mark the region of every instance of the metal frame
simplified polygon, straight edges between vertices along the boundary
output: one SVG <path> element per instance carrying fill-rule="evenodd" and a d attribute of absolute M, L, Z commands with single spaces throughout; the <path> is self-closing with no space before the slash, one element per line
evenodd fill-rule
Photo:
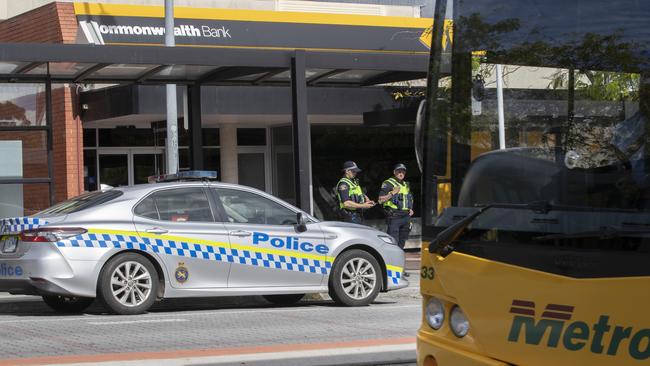
<path fill-rule="evenodd" d="M 378 83 L 406 80 L 426 75 L 429 58 L 427 54 L 341 51 L 337 52 L 232 48 L 166 47 L 134 46 L 101 46 L 70 44 L 30 44 L 0 43 L 0 62 L 26 62 L 10 74 L 0 74 L 0 82 L 19 82 L 46 83 L 46 126 L 29 130 L 41 129 L 47 131 L 48 164 L 48 177 L 35 182 L 26 180 L 19 180 L 26 183 L 48 183 L 50 188 L 50 201 L 54 204 L 54 195 L 52 143 L 52 105 L 51 84 L 55 82 L 182 84 L 189 84 L 188 97 L 192 141 L 191 164 L 196 170 L 202 166 L 201 116 L 200 85 L 288 85 L 286 81 L 268 80 L 273 76 L 290 69 L 291 73 L 293 145 L 294 152 L 297 205 L 307 212 L 312 212 L 311 185 L 310 126 L 307 117 L 307 87 L 334 85 L 356 87 Z M 121 77 L 98 77 L 96 71 L 113 64 L 128 63 L 135 64 L 149 64 L 153 67 L 136 75 Z M 210 71 L 192 78 L 164 79 L 155 77 L 158 73 L 173 65 L 214 67 Z M 327 81 L 327 77 L 347 70 L 380 70 L 386 73 L 358 82 Z M 73 75 L 58 74 L 50 75 L 50 62 L 89 63 L 87 67 Z M 308 68 L 333 70 L 306 80 L 305 73 Z M 266 74 L 249 81 L 227 80 L 234 78 L 259 73 Z M 45 63 L 47 64 L 47 74 L 25 74 Z M 4 126 L 0 131 L 23 129 Z"/>

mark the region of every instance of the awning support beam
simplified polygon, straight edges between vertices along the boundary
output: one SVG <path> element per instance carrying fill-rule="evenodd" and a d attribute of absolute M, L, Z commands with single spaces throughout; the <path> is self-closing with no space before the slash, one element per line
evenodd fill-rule
<path fill-rule="evenodd" d="M 311 195 L 312 191 L 311 170 L 311 148 L 310 143 L 311 137 L 310 126 L 308 121 L 307 98 L 307 84 L 305 75 L 306 69 L 306 56 L 305 51 L 297 50 L 291 60 L 291 81 L 292 103 L 293 151 L 294 159 L 295 173 L 296 200 L 297 206 L 306 212 L 312 214 L 312 202 Z"/>
<path fill-rule="evenodd" d="M 83 70 L 77 74 L 74 78 L 74 82 L 77 83 L 81 82 L 87 78 L 89 76 L 97 71 L 98 71 L 110 65 L 111 64 L 105 63 L 98 63 Z"/>
<path fill-rule="evenodd" d="M 152 76 L 157 74 L 171 66 L 165 65 L 159 65 L 143 72 L 139 75 L 137 76 L 136 83 L 141 83 L 145 81 Z"/>
<path fill-rule="evenodd" d="M 329 71 L 319 75 L 313 77 L 308 80 L 307 83 L 308 86 L 312 86 L 319 82 L 319 81 L 329 77 L 333 75 L 339 74 L 349 70 L 343 69 L 335 69 L 330 71 Z"/>

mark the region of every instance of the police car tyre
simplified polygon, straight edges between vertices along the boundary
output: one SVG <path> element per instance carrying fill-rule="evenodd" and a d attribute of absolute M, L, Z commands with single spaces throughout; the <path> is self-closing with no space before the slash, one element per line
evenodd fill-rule
<path fill-rule="evenodd" d="M 51 295 L 44 295 L 42 297 L 44 301 L 49 307 L 58 312 L 65 313 L 78 313 L 83 312 L 86 308 L 90 306 L 94 300 L 94 298 L 78 297 L 67 296 Z"/>
<path fill-rule="evenodd" d="M 105 264 L 98 281 L 98 295 L 110 312 L 123 315 L 131 315 L 144 313 L 153 305 L 157 297 L 159 282 L 158 275 L 152 263 L 142 255 L 135 253 L 123 253 L 114 257 Z"/>
<path fill-rule="evenodd" d="M 306 294 L 283 294 L 281 295 L 264 295 L 263 298 L 267 301 L 273 304 L 278 305 L 291 305 L 296 303 L 300 301 Z"/>
<path fill-rule="evenodd" d="M 373 302 L 377 296 L 382 286 L 382 278 L 380 266 L 374 256 L 363 250 L 354 249 L 342 253 L 337 258 L 333 266 L 329 279 L 329 294 L 336 303 L 345 306 L 364 306 Z"/>

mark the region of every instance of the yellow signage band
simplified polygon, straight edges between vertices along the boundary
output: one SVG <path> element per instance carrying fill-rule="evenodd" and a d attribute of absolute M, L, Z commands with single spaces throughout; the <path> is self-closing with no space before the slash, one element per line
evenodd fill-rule
<path fill-rule="evenodd" d="M 422 29 L 431 26 L 432 18 L 421 18 L 365 15 L 341 14 L 311 13 L 258 10 L 226 9 L 183 7 L 174 7 L 174 17 L 180 19 L 221 20 L 282 23 L 316 24 L 362 26 L 390 27 L 401 28 L 417 28 Z M 139 17 L 164 18 L 164 7 L 156 6 L 109 4 L 74 2 L 75 15 Z"/>

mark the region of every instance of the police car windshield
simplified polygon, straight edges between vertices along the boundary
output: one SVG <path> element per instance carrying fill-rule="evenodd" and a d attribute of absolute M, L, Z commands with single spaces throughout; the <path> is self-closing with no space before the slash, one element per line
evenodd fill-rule
<path fill-rule="evenodd" d="M 51 207 L 37 213 L 36 215 L 63 215 L 73 213 L 108 202 L 122 195 L 124 193 L 119 190 L 112 190 L 108 191 L 98 191 L 85 193 L 69 200 L 57 204 Z"/>

